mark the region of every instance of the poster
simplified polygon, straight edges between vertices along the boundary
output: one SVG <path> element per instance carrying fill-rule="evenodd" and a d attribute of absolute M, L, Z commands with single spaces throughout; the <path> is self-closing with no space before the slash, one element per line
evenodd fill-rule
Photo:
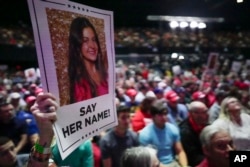
<path fill-rule="evenodd" d="M 37 74 L 35 68 L 30 68 L 25 70 L 24 71 L 24 72 L 27 82 L 31 82 L 34 83 L 37 79 Z"/>
<path fill-rule="evenodd" d="M 43 89 L 54 94 L 58 100 L 60 107 L 57 113 L 58 119 L 54 125 L 54 130 L 57 142 L 62 159 L 64 159 L 81 144 L 92 137 L 107 129 L 117 125 L 117 119 L 115 107 L 115 91 L 114 87 L 115 83 L 115 65 L 113 17 L 113 11 L 107 11 L 65 0 L 52 0 L 48 1 L 42 0 L 28 0 L 30 14 L 34 35 Z"/>
<path fill-rule="evenodd" d="M 208 58 L 207 65 L 207 69 L 208 71 L 212 71 L 215 72 L 217 68 L 218 58 L 219 54 L 217 53 L 210 53 Z"/>
<path fill-rule="evenodd" d="M 182 72 L 181 66 L 180 65 L 176 65 L 172 67 L 173 74 L 176 76 L 176 75 L 180 75 Z"/>
<path fill-rule="evenodd" d="M 239 61 L 233 61 L 231 67 L 231 71 L 238 73 L 242 67 L 243 64 Z"/>

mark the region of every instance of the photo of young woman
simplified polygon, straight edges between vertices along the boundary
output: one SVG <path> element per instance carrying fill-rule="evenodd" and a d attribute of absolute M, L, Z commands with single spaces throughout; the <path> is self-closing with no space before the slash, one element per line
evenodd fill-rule
<path fill-rule="evenodd" d="M 106 94 L 108 94 L 108 76 L 107 69 L 103 60 L 103 53 L 101 52 L 101 48 L 97 33 L 94 27 L 88 19 L 84 17 L 77 17 L 71 22 L 69 36 L 68 40 L 69 44 L 68 55 L 68 66 L 69 88 L 69 97 L 70 95 L 69 103 L 71 104 L 76 102 L 83 101 L 89 99 Z"/>

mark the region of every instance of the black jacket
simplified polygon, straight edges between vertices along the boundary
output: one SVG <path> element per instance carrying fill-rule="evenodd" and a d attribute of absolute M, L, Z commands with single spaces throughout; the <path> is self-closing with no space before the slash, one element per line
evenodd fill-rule
<path fill-rule="evenodd" d="M 181 138 L 181 142 L 187 156 L 189 166 L 193 166 L 192 167 L 197 165 L 204 159 L 204 155 L 203 153 L 201 144 L 199 138 L 199 134 L 195 132 L 192 128 L 190 123 L 189 122 L 188 118 L 184 120 L 179 124 Z"/>

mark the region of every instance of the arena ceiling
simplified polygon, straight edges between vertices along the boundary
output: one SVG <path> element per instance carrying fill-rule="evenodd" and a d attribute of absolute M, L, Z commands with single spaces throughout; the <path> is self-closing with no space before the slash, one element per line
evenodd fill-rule
<path fill-rule="evenodd" d="M 149 26 L 156 23 L 146 20 L 147 15 L 159 15 L 182 16 L 210 17 L 222 17 L 226 20 L 223 24 L 224 27 L 250 29 L 250 23 L 249 19 L 250 13 L 250 1 L 246 0 L 242 3 L 238 4 L 237 5 L 236 0 L 71 0 L 73 1 L 91 6 L 102 9 L 114 11 L 114 22 L 115 26 L 119 27 L 126 26 Z M 19 24 L 20 22 L 24 22 L 30 25 L 30 20 L 29 13 L 26 0 L 0 0 L 0 25 L 7 24 Z"/>

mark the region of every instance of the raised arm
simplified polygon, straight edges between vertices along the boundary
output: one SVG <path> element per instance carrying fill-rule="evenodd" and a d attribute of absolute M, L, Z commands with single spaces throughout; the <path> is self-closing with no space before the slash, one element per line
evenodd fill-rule
<path fill-rule="evenodd" d="M 48 167 L 48 161 L 50 157 L 50 146 L 54 135 L 53 128 L 53 124 L 56 120 L 57 119 L 56 114 L 56 110 L 58 109 L 58 105 L 54 96 L 50 93 L 42 93 L 38 95 L 36 102 L 31 108 L 31 110 L 36 119 L 37 124 L 39 129 L 39 133 L 40 138 L 39 139 L 36 143 L 34 148 L 31 152 L 30 157 L 28 164 L 28 167 L 35 167 L 33 166 L 40 167 Z"/>

